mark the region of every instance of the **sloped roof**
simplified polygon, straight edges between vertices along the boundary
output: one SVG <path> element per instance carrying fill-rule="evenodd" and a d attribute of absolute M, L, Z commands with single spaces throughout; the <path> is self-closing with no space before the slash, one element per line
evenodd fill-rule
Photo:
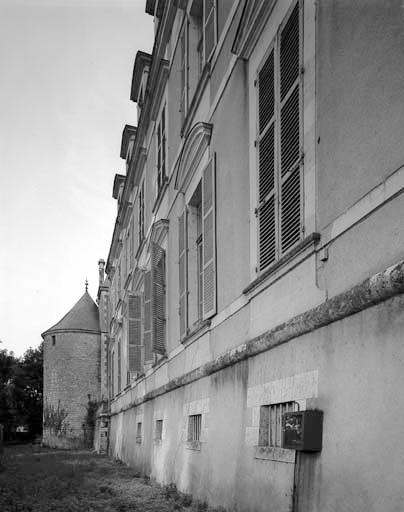
<path fill-rule="evenodd" d="M 100 332 L 98 307 L 90 296 L 87 291 L 86 291 L 76 304 L 73 307 L 61 320 L 42 334 L 42 336 L 54 331 L 87 331 Z"/>

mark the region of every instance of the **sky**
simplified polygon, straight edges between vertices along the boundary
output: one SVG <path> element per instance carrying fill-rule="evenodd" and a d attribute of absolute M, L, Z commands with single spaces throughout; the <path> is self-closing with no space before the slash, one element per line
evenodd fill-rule
<path fill-rule="evenodd" d="M 41 333 L 59 321 L 84 293 L 86 277 L 89 282 L 89 293 L 95 300 L 98 287 L 98 259 L 107 259 L 116 213 L 116 203 L 112 196 L 114 173 L 125 174 L 125 162 L 119 157 L 122 131 L 125 124 L 136 125 L 136 106 L 129 98 L 134 59 L 138 50 L 151 52 L 153 40 L 153 19 L 144 12 L 146 0 L 0 0 L 0 262 L 2 274 L 0 289 L 0 349 L 6 349 L 20 356 L 30 347 L 37 347 L 41 341 Z"/>

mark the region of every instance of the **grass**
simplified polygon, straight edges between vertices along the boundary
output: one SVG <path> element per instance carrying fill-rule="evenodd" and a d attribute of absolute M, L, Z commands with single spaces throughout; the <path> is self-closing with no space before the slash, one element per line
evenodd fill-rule
<path fill-rule="evenodd" d="M 190 496 L 178 493 L 175 486 L 162 487 L 136 475 L 132 469 L 107 457 L 87 451 L 52 450 L 30 445 L 7 447 L 0 460 L 0 512 L 162 512 L 182 511 L 193 512 L 212 512 L 205 503 L 193 502 Z"/>

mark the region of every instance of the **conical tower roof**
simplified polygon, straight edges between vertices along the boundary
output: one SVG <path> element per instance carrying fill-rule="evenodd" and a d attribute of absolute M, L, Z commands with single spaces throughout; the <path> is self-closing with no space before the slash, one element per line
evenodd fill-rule
<path fill-rule="evenodd" d="M 100 332 L 98 307 L 97 306 L 86 290 L 84 294 L 68 313 L 57 323 L 43 333 L 42 336 L 57 331 L 68 331 Z"/>

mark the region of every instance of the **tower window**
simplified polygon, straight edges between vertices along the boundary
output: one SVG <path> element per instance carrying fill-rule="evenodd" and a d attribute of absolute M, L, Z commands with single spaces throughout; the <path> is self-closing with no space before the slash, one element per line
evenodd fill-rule
<path fill-rule="evenodd" d="M 56 336 L 54 335 L 52 335 L 52 346 L 55 346 L 56 342 Z"/>

